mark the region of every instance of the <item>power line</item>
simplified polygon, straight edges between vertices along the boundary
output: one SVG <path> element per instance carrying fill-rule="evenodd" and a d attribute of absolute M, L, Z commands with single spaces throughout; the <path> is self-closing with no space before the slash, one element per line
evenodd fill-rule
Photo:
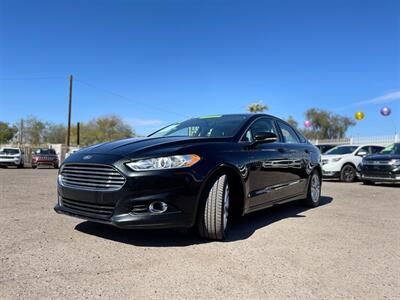
<path fill-rule="evenodd" d="M 82 80 L 74 78 L 76 82 L 78 82 L 97 90 L 107 93 L 122 99 L 132 104 L 140 104 L 140 105 L 149 107 L 149 108 L 157 110 L 165 113 L 169 113 L 181 116 L 186 118 L 190 117 L 186 115 L 181 113 L 170 111 L 163 108 L 148 104 L 140 101 L 134 100 L 130 98 L 110 90 L 100 87 L 97 86 Z"/>

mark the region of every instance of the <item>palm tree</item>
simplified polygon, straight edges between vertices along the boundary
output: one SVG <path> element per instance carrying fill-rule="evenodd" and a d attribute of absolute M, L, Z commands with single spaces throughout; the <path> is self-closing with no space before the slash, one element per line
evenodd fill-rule
<path fill-rule="evenodd" d="M 247 107 L 247 111 L 251 113 L 255 113 L 267 111 L 269 109 L 267 105 L 266 105 L 261 102 L 257 102 L 259 103 L 253 103 L 248 105 Z"/>

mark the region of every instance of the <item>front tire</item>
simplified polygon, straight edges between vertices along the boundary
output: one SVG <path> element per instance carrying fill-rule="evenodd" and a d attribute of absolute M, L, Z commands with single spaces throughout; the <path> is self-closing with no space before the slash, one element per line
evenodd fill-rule
<path fill-rule="evenodd" d="M 352 165 L 348 164 L 344 166 L 343 167 L 340 174 L 340 180 L 343 182 L 347 182 L 349 183 L 354 181 L 356 177 L 356 170 Z"/>
<path fill-rule="evenodd" d="M 304 204 L 309 207 L 316 207 L 320 204 L 321 190 L 321 179 L 318 171 L 314 171 L 311 175 L 309 182 L 308 190 L 306 199 L 304 199 Z"/>
<path fill-rule="evenodd" d="M 204 238 L 214 240 L 224 240 L 228 225 L 229 209 L 229 188 L 227 174 L 219 175 L 211 184 L 211 187 L 208 192 L 207 197 L 203 202 L 199 211 L 198 222 L 198 227 L 199 235 Z"/>

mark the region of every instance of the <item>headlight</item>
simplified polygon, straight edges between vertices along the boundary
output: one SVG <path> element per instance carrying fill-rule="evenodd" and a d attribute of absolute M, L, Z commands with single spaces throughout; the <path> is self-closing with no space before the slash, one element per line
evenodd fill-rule
<path fill-rule="evenodd" d="M 332 162 L 337 162 L 341 160 L 343 158 L 340 157 L 336 157 L 338 158 L 334 158 L 333 157 Z"/>
<path fill-rule="evenodd" d="M 391 165 L 399 166 L 400 164 L 400 159 L 393 159 L 388 163 Z"/>
<path fill-rule="evenodd" d="M 171 169 L 189 167 L 197 163 L 200 159 L 199 155 L 192 154 L 187 155 L 179 155 L 164 157 L 153 158 L 134 161 L 125 164 L 134 171 L 159 170 L 166 169 Z"/>

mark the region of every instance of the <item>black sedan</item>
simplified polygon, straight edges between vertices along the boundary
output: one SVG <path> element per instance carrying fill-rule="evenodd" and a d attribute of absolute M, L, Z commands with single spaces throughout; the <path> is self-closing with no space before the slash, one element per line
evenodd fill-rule
<path fill-rule="evenodd" d="M 390 145 L 377 154 L 371 155 L 364 157 L 359 167 L 359 171 L 361 179 L 364 184 L 373 184 L 376 182 L 385 182 L 400 183 L 400 143 L 395 143 Z"/>
<path fill-rule="evenodd" d="M 306 205 L 313 207 L 319 205 L 321 190 L 320 151 L 287 123 L 275 117 L 262 114 L 238 114 L 236 115 L 223 115 L 195 118 L 168 126 L 142 139 L 134 138 L 99 144 L 81 150 L 67 158 L 59 171 L 58 182 L 58 202 L 54 209 L 58 212 L 96 222 L 111 224 L 123 228 L 187 228 L 196 227 L 201 236 L 210 239 L 220 240 L 224 238 L 230 221 L 236 217 L 277 204 L 302 199 Z"/>

